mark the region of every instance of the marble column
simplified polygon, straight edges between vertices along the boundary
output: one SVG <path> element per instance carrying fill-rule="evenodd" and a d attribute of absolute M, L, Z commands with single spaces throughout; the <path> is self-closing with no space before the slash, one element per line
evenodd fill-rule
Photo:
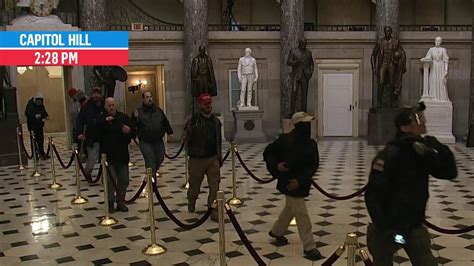
<path fill-rule="evenodd" d="M 393 36 L 398 38 L 399 34 L 399 0 L 376 0 L 376 29 L 377 37 L 382 38 L 384 35 L 384 26 L 391 26 L 393 30 Z"/>
<path fill-rule="evenodd" d="M 194 100 L 191 96 L 191 67 L 193 58 L 198 54 L 199 46 L 203 45 L 206 46 L 206 50 L 209 51 L 208 46 L 208 0 L 187 0 L 183 1 L 184 9 L 184 60 L 186 92 L 186 106 L 190 107 L 186 111 L 189 115 L 192 111 L 192 101 Z"/>
<path fill-rule="evenodd" d="M 470 107 L 469 114 L 470 122 L 474 122 L 474 17 L 472 20 L 472 32 L 471 57 L 471 74 L 470 93 Z M 472 2 L 472 10 L 474 13 L 474 0 Z"/>
<path fill-rule="evenodd" d="M 80 17 L 80 27 L 82 31 L 102 31 L 107 29 L 107 15 L 106 17 L 107 3 L 106 5 L 107 0 L 83 0 L 79 1 Z M 92 67 L 84 66 L 84 91 L 88 94 L 91 92 L 94 81 L 94 77 Z"/>
<path fill-rule="evenodd" d="M 290 79 L 291 67 L 287 66 L 287 61 L 290 50 L 298 46 L 298 39 L 304 36 L 304 0 L 280 0 L 281 8 L 281 16 L 280 45 L 281 43 L 280 62 L 281 97 L 280 101 L 281 117 L 285 119 L 288 115 L 290 110 Z"/>

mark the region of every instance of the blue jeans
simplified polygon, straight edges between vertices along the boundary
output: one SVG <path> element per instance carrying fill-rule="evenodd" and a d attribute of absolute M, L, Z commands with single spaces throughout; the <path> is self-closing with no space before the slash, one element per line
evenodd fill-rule
<path fill-rule="evenodd" d="M 99 142 L 94 142 L 92 147 L 87 146 L 86 148 L 87 150 L 87 160 L 85 170 L 86 174 L 90 175 L 91 174 L 95 164 L 98 160 L 100 151 L 100 147 Z"/>
<path fill-rule="evenodd" d="M 155 177 L 158 170 L 164 160 L 165 147 L 163 141 L 148 142 L 140 140 L 139 145 L 141 151 L 145 161 L 145 167 L 147 168 L 151 168 L 152 170 L 152 177 Z"/>

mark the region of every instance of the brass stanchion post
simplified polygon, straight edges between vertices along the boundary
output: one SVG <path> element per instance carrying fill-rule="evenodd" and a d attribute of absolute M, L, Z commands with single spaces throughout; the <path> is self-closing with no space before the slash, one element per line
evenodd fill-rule
<path fill-rule="evenodd" d="M 31 138 L 32 148 L 32 152 L 34 167 L 34 171 L 31 175 L 31 177 L 39 177 L 42 175 L 38 170 L 38 166 L 36 146 L 36 142 L 35 135 L 33 131 L 31 131 Z"/>
<path fill-rule="evenodd" d="M 355 266 L 356 264 L 356 259 L 357 239 L 357 235 L 354 233 L 348 233 L 346 237 L 346 241 L 347 259 L 347 265 L 350 266 Z"/>
<path fill-rule="evenodd" d="M 99 225 L 104 226 L 110 226 L 115 224 L 119 222 L 114 218 L 110 216 L 109 204 L 108 193 L 108 188 L 109 190 L 108 184 L 109 180 L 108 179 L 108 172 L 106 158 L 106 154 L 101 154 L 102 177 L 103 181 L 104 191 L 104 207 L 105 215 L 103 216 L 99 222 Z"/>
<path fill-rule="evenodd" d="M 225 205 L 224 192 L 222 191 L 218 191 L 216 200 L 217 202 L 218 214 L 219 242 L 220 264 L 221 266 L 225 266 L 226 264 L 226 258 L 225 237 L 225 219 L 224 215 L 225 209 Z"/>
<path fill-rule="evenodd" d="M 48 185 L 49 188 L 54 189 L 58 189 L 62 187 L 62 185 L 56 182 L 55 164 L 54 161 L 54 150 L 50 157 L 51 169 L 51 171 L 52 183 Z M 49 137 L 49 144 L 51 145 L 51 149 L 55 148 L 54 147 L 53 145 L 54 145 L 52 137 Z"/>
<path fill-rule="evenodd" d="M 147 184 L 148 196 L 149 216 L 150 224 L 151 240 L 151 244 L 146 247 L 142 250 L 142 253 L 146 255 L 158 255 L 166 253 L 166 248 L 156 243 L 155 226 L 154 210 L 153 197 L 153 192 L 152 188 L 153 186 L 152 181 L 153 183 L 152 176 L 152 171 L 151 167 L 146 169 L 147 175 Z"/>
<path fill-rule="evenodd" d="M 19 128 L 20 127 L 16 127 L 17 144 L 19 159 L 19 170 L 24 170 L 25 168 L 23 164 L 23 159 L 21 145 L 20 143 L 21 139 L 20 137 L 21 135 Z"/>
<path fill-rule="evenodd" d="M 233 193 L 232 198 L 228 200 L 228 203 L 231 205 L 240 205 L 244 202 L 239 198 L 237 197 L 236 188 L 237 184 L 236 183 L 236 178 L 235 159 L 236 149 L 236 144 L 232 142 L 231 145 L 230 150 L 231 148 L 232 170 L 232 180 L 233 186 L 232 184 Z"/>
<path fill-rule="evenodd" d="M 189 158 L 187 154 L 187 148 L 184 149 L 185 165 L 185 183 L 182 188 L 189 189 L 189 173 L 188 168 L 189 162 Z"/>
<path fill-rule="evenodd" d="M 74 205 L 78 205 L 87 203 L 88 201 L 86 198 L 81 196 L 81 190 L 80 179 L 79 166 L 80 162 L 78 156 L 77 146 L 75 143 L 73 146 L 73 151 L 75 158 L 74 157 L 75 160 L 76 184 L 77 189 L 76 196 L 72 199 L 71 203 Z"/>

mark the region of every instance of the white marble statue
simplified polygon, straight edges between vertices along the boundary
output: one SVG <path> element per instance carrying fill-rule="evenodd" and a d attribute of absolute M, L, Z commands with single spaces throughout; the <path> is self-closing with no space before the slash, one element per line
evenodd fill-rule
<path fill-rule="evenodd" d="M 258 71 L 256 59 L 251 56 L 251 52 L 252 52 L 250 48 L 245 48 L 245 55 L 239 59 L 238 70 L 238 76 L 241 87 L 240 102 L 239 100 L 238 108 L 239 110 L 245 107 L 252 107 L 252 94 L 254 85 L 258 79 Z M 247 94 L 247 97 L 244 95 Z"/>
<path fill-rule="evenodd" d="M 435 37 L 435 47 L 430 48 L 425 57 L 420 60 L 423 62 L 432 62 L 429 73 L 429 83 L 428 96 L 435 101 L 450 102 L 448 95 L 447 90 L 448 69 L 449 57 L 446 49 L 440 46 L 442 43 L 442 37 Z"/>

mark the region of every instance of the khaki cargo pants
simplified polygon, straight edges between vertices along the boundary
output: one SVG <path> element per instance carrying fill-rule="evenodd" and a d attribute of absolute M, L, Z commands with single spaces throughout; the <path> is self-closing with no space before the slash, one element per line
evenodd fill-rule
<path fill-rule="evenodd" d="M 220 166 L 219 161 L 217 156 L 213 157 L 204 159 L 200 158 L 190 158 L 188 166 L 189 176 L 189 188 L 187 192 L 187 196 L 189 201 L 196 201 L 201 190 L 201 185 L 205 174 L 207 177 L 207 181 L 209 186 L 208 205 L 210 207 L 215 199 L 219 188 L 220 178 L 221 180 L 220 171 Z"/>
<path fill-rule="evenodd" d="M 274 224 L 271 231 L 274 235 L 278 236 L 282 236 L 286 232 L 291 221 L 294 216 L 296 219 L 298 232 L 303 245 L 304 250 L 308 251 L 316 248 L 312 232 L 312 227 L 310 219 L 305 202 L 305 198 L 298 198 L 286 195 L 285 194 L 286 200 L 285 206 L 280 215 L 278 219 Z"/>

